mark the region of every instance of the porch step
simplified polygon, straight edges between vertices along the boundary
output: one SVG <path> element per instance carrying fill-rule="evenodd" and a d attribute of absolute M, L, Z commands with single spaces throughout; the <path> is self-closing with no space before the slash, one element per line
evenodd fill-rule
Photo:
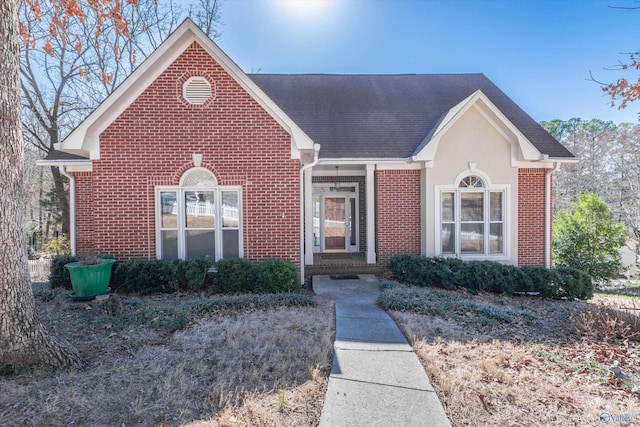
<path fill-rule="evenodd" d="M 385 267 L 377 265 L 314 265 L 305 267 L 305 276 L 322 275 L 337 275 L 378 274 L 383 273 L 386 269 Z"/>

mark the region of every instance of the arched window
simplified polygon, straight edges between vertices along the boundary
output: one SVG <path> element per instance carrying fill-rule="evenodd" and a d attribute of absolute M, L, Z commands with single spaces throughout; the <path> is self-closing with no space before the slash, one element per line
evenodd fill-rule
<path fill-rule="evenodd" d="M 203 168 L 192 168 L 182 176 L 179 187 L 156 187 L 157 237 L 156 247 L 158 259 L 193 259 L 206 256 L 216 261 L 222 258 L 237 258 L 242 256 L 240 211 L 241 207 L 241 189 L 237 187 L 226 187 L 218 186 L 217 180 L 211 172 Z"/>
<path fill-rule="evenodd" d="M 439 219 L 438 223 L 439 247 L 439 254 L 446 255 L 481 257 L 506 255 L 505 237 L 506 231 L 506 198 L 507 192 L 504 186 L 492 186 L 484 179 L 476 174 L 468 174 L 460 179 L 457 185 L 450 187 L 441 187 L 439 193 Z"/>

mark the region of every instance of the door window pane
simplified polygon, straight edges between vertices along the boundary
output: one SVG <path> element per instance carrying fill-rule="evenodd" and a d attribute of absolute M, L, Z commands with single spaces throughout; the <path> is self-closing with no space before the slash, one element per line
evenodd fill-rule
<path fill-rule="evenodd" d="M 184 195 L 186 228 L 215 228 L 215 216 L 214 191 L 186 191 Z"/>
<path fill-rule="evenodd" d="M 356 232 L 357 228 L 356 226 L 357 222 L 357 217 L 355 217 L 356 209 L 356 198 L 350 198 L 350 208 L 348 224 L 349 224 L 350 236 L 350 245 L 355 247 L 356 243 Z"/>
<path fill-rule="evenodd" d="M 346 228 L 346 215 L 345 208 L 346 202 L 344 197 L 324 198 L 324 215 L 325 245 L 325 249 L 330 250 L 345 250 Z"/>
<path fill-rule="evenodd" d="M 484 193 L 476 192 L 463 192 L 460 194 L 461 206 L 461 221 L 483 221 L 484 217 Z"/>
<path fill-rule="evenodd" d="M 185 232 L 185 239 L 186 259 L 193 259 L 201 257 L 208 256 L 212 259 L 215 259 L 215 231 L 211 230 L 190 230 Z"/>
<path fill-rule="evenodd" d="M 471 254 L 484 253 L 484 224 L 480 223 L 462 223 L 460 229 L 460 252 L 466 254 Z"/>
<path fill-rule="evenodd" d="M 227 227 L 239 227 L 239 195 L 237 191 L 222 191 L 222 226 L 226 228 Z"/>
<path fill-rule="evenodd" d="M 312 207 L 313 227 L 313 246 L 320 246 L 320 196 L 314 194 L 313 199 Z"/>

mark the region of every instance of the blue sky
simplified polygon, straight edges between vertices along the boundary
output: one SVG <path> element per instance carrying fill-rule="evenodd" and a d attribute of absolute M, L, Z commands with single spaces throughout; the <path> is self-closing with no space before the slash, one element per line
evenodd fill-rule
<path fill-rule="evenodd" d="M 221 0 L 222 34 L 219 45 L 245 72 L 278 73 L 396 74 L 411 73 L 484 73 L 537 121 L 578 117 L 637 123 L 640 101 L 631 104 L 624 110 L 609 107 L 608 96 L 590 79 L 590 72 L 598 80 L 608 82 L 616 80 L 621 73 L 605 69 L 629 58 L 625 53 L 640 49 L 640 10 L 615 9 L 608 6 L 640 7 L 640 3 L 627 0 L 448 0 Z"/>

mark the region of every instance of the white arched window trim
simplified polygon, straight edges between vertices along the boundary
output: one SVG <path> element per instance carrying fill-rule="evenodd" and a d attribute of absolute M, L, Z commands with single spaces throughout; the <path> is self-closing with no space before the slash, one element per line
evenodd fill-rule
<path fill-rule="evenodd" d="M 473 168 L 464 171 L 457 175 L 451 185 L 435 185 L 434 216 L 435 228 L 434 232 L 435 254 L 439 256 L 451 256 L 471 260 L 485 260 L 508 261 L 510 257 L 510 185 L 493 184 L 486 172 Z M 482 186 L 467 186 L 470 177 L 474 177 L 482 181 Z"/>
<path fill-rule="evenodd" d="M 242 188 L 238 186 L 220 186 L 214 174 L 204 168 L 196 167 L 185 172 L 181 178 L 178 186 L 156 186 L 155 192 L 156 250 L 156 258 L 161 259 L 190 259 L 206 256 L 215 261 L 224 258 L 237 258 L 243 256 L 242 221 Z"/>

